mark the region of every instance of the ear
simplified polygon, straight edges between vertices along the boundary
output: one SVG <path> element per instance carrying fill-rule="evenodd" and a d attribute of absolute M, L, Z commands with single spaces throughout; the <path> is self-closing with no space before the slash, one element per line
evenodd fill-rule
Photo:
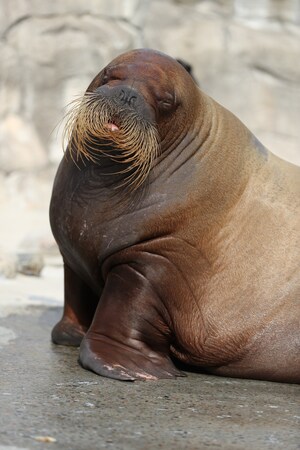
<path fill-rule="evenodd" d="M 182 65 L 191 76 L 195 82 L 199 87 L 199 84 L 195 78 L 193 72 L 192 66 L 188 63 L 185 61 L 181 59 L 176 59 L 178 63 Z"/>

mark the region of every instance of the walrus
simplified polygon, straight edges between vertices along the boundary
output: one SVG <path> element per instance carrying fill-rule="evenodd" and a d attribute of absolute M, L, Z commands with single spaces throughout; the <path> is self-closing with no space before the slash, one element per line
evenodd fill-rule
<path fill-rule="evenodd" d="M 300 168 L 277 157 L 264 147 L 239 119 L 201 91 L 182 65 L 167 55 L 150 49 L 138 49 L 118 56 L 96 76 L 83 96 L 71 107 L 65 131 L 68 144 L 55 178 L 50 208 L 51 227 L 63 258 L 64 265 L 65 295 L 63 316 L 51 333 L 55 344 L 79 346 L 79 362 L 83 367 L 100 375 L 120 380 L 153 380 L 183 376 L 181 364 L 195 367 L 197 371 L 224 376 L 295 383 L 300 381 L 299 295 L 300 279 Z"/>

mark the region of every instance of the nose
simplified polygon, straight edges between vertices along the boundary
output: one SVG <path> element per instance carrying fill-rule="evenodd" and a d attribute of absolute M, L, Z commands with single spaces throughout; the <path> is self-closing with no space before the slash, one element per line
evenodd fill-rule
<path fill-rule="evenodd" d="M 143 94 L 131 86 L 126 84 L 112 85 L 105 84 L 96 89 L 95 92 L 99 94 L 99 99 L 104 98 L 111 99 L 116 106 L 126 110 L 127 109 L 132 111 L 133 110 L 137 113 L 141 115 L 143 118 L 152 122 L 155 121 L 155 108 L 147 101 Z"/>
<path fill-rule="evenodd" d="M 131 87 L 122 85 L 123 86 L 115 86 L 111 87 L 107 85 L 104 85 L 97 89 L 98 92 L 106 97 L 115 99 L 123 105 L 127 105 L 133 108 L 135 107 L 137 102 L 138 96 L 137 92 Z"/>
<path fill-rule="evenodd" d="M 136 103 L 137 97 L 132 90 L 132 89 L 125 88 L 121 88 L 117 95 L 122 104 L 126 104 L 129 106 L 134 107 L 135 103 Z"/>

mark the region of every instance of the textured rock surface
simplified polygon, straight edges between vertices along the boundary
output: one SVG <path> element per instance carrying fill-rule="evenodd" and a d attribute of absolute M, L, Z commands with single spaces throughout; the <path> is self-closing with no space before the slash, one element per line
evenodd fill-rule
<path fill-rule="evenodd" d="M 62 289 L 62 271 L 47 268 L 40 278 L 18 276 L 17 280 L 5 280 L 5 300 L 0 303 L 0 356 L 3 369 L 0 373 L 0 450 L 40 450 L 48 448 L 39 441 L 38 436 L 49 437 L 56 441 L 48 445 L 52 450 L 91 450 L 98 449 L 125 450 L 151 450 L 156 449 L 171 450 L 283 450 L 298 450 L 300 437 L 299 421 L 300 417 L 299 409 L 300 387 L 296 385 L 249 380 L 243 380 L 189 373 L 187 377 L 176 380 L 161 380 L 157 382 L 146 382 L 124 383 L 98 376 L 81 368 L 78 362 L 78 349 L 67 347 L 51 345 L 50 334 L 52 326 L 62 315 L 60 296 Z"/>
<path fill-rule="evenodd" d="M 0 279 L 3 278 L 15 278 L 17 273 L 17 265 L 16 258 L 12 255 L 7 253 L 0 249 Z"/>
<path fill-rule="evenodd" d="M 0 63 L 1 91 L 0 118 L 4 119 L 9 115 L 19 115 L 23 121 L 29 121 L 48 153 L 48 159 L 56 164 L 61 156 L 61 146 L 55 128 L 63 116 L 63 109 L 77 95 L 82 93 L 91 79 L 101 67 L 118 54 L 135 47 L 147 46 L 159 49 L 177 57 L 183 58 L 193 64 L 196 77 L 200 81 L 202 88 L 238 115 L 273 150 L 294 161 L 300 161 L 296 146 L 300 136 L 298 124 L 300 120 L 300 6 L 299 0 L 255 0 L 250 3 L 245 0 L 131 0 L 124 1 L 95 0 L 85 4 L 79 0 L 43 2 L 35 0 L 1 0 L 0 26 L 2 30 L 0 44 L 2 57 Z M 6 147 L 1 140 L 2 156 Z"/>
<path fill-rule="evenodd" d="M 35 240 L 35 248 L 51 253 L 55 248 L 48 224 L 48 205 L 55 169 L 62 156 L 61 138 L 65 108 L 76 96 L 82 94 L 92 78 L 103 66 L 119 53 L 138 47 L 153 47 L 192 64 L 194 73 L 203 90 L 236 114 L 270 150 L 291 161 L 300 164 L 300 0 L 141 0 L 91 0 L 87 3 L 77 0 L 42 2 L 38 0 L 0 0 L 0 204 L 2 215 L 0 226 L 3 251 L 17 254 L 23 241 Z"/>
<path fill-rule="evenodd" d="M 24 274 L 24 275 L 39 276 L 44 266 L 44 260 L 42 254 L 38 252 L 31 252 L 27 251 L 27 252 L 18 253 L 17 268 L 18 272 Z"/>
<path fill-rule="evenodd" d="M 9 173 L 18 170 L 30 171 L 38 169 L 46 165 L 48 160 L 44 147 L 42 146 L 35 130 L 31 123 L 26 123 L 20 116 L 14 115 L 8 115 L 0 124 L 0 166 L 2 171 Z"/>

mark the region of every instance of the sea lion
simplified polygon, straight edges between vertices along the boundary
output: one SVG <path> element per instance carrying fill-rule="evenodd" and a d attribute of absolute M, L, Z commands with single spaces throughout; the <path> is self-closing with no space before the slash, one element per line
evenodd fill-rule
<path fill-rule="evenodd" d="M 80 346 L 80 362 L 82 366 L 101 375 L 121 380 L 172 378 L 183 375 L 173 360 L 197 367 L 212 374 L 286 382 L 300 382 L 299 288 L 300 284 L 300 168 L 280 159 L 267 150 L 235 116 L 199 90 L 190 75 L 177 61 L 157 51 L 142 49 L 126 53 L 116 58 L 95 77 L 84 95 L 71 110 L 66 128 L 69 144 L 55 179 L 50 208 L 51 227 L 63 257 L 65 274 L 65 303 L 63 316 L 52 332 L 53 343 Z"/>

